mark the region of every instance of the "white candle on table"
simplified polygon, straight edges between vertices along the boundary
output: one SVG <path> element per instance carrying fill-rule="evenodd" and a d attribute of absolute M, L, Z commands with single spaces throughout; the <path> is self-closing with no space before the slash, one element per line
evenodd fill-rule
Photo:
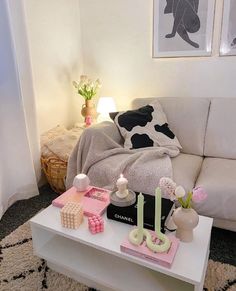
<path fill-rule="evenodd" d="M 117 180 L 116 185 L 118 189 L 118 192 L 117 190 L 116 195 L 120 198 L 124 198 L 129 195 L 127 187 L 128 181 L 125 177 L 121 174 L 119 179 Z"/>
<path fill-rule="evenodd" d="M 76 187 L 77 191 L 83 191 L 87 190 L 87 189 L 89 186 L 90 181 L 87 175 L 80 173 L 82 174 L 79 174 L 75 177 L 73 182 L 73 186 Z"/>

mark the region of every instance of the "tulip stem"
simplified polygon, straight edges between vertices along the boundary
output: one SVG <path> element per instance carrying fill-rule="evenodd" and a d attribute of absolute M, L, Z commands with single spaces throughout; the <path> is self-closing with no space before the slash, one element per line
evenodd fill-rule
<path fill-rule="evenodd" d="M 184 201 L 182 197 L 180 198 L 178 198 L 179 203 L 180 203 L 183 208 L 191 208 L 192 193 L 193 192 L 188 192 L 188 194 L 186 200 Z"/>
<path fill-rule="evenodd" d="M 186 208 L 191 208 L 192 193 L 192 192 L 189 191 L 186 199 Z"/>

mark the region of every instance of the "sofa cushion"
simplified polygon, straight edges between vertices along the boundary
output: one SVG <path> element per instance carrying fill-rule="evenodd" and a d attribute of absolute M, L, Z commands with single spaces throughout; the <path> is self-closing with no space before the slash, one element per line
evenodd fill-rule
<path fill-rule="evenodd" d="M 229 158 L 236 159 L 236 99 L 230 98 L 216 98 L 211 101 L 209 116 L 209 118 L 206 132 L 206 136 L 204 154 L 206 156 L 224 158 Z"/>
<path fill-rule="evenodd" d="M 200 204 L 196 204 L 195 207 L 199 214 L 210 216 L 212 217 L 236 221 L 236 213 L 235 209 L 236 201 L 236 160 L 225 159 L 217 158 L 205 158 L 203 162 L 202 168 L 199 176 L 196 183 L 196 186 L 201 186 L 205 188 L 208 194 L 207 200 Z"/>
<path fill-rule="evenodd" d="M 114 121 L 121 133 L 125 140 L 124 147 L 126 148 L 133 149 L 156 146 L 175 146 L 181 148 L 177 138 L 173 132 L 169 128 L 166 117 L 159 102 L 156 99 L 156 101 L 148 105 L 142 107 L 135 110 L 129 110 L 125 112 L 121 112 L 116 115 Z"/>
<path fill-rule="evenodd" d="M 195 183 L 199 174 L 203 159 L 202 157 L 194 155 L 184 154 L 182 153 L 178 155 L 178 156 L 171 159 L 172 163 L 173 171 L 173 179 L 177 184 L 178 185 L 182 185 L 185 189 L 187 191 L 192 190 L 195 185 Z"/>
<path fill-rule="evenodd" d="M 210 99 L 206 98 L 193 98 L 171 97 L 158 98 L 158 99 L 162 106 L 163 110 L 165 113 L 170 127 L 176 135 L 182 147 L 181 152 L 188 154 L 193 154 L 203 156 L 205 134 L 206 130 L 207 121 L 210 102 Z M 132 105 L 134 109 L 151 102 L 157 98 L 140 98 L 134 100 Z"/>

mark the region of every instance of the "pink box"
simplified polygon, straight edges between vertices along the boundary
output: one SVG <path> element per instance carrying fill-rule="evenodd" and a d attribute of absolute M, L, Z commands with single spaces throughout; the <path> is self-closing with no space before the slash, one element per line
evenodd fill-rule
<path fill-rule="evenodd" d="M 167 252 L 161 253 L 156 253 L 152 251 L 146 247 L 146 243 L 145 241 L 139 246 L 134 245 L 130 243 L 128 239 L 127 239 L 122 243 L 120 247 L 121 251 L 140 258 L 150 261 L 150 262 L 158 264 L 168 268 L 171 268 L 173 261 L 179 245 L 179 239 L 178 239 L 173 235 L 167 235 L 171 242 L 171 246 L 170 248 Z M 151 231 L 150 232 L 153 237 L 156 237 L 155 232 Z"/>
<path fill-rule="evenodd" d="M 89 216 L 98 215 L 102 215 L 105 211 L 107 207 L 110 203 L 110 193 L 111 191 L 101 188 L 91 186 L 88 190 L 82 192 L 78 192 L 76 188 L 72 187 L 65 192 L 61 195 L 52 201 L 52 205 L 61 208 L 68 202 L 77 202 L 81 203 L 84 211 L 84 215 Z"/>

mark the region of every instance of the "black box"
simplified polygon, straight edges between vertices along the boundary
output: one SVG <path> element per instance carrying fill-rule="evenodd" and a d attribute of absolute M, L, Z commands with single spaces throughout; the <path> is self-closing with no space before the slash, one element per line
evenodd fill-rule
<path fill-rule="evenodd" d="M 112 204 L 110 204 L 107 208 L 107 218 L 110 219 L 128 224 L 133 225 L 137 225 L 137 197 L 139 193 L 136 193 L 136 201 L 133 205 L 125 207 L 119 207 Z M 146 194 L 142 194 L 144 195 L 144 228 L 152 230 L 154 230 L 155 226 L 155 196 L 150 195 Z M 174 203 L 170 200 L 168 199 L 162 198 L 162 205 L 161 226 L 162 230 L 164 233 L 164 228 L 165 222 L 169 215 L 170 214 L 171 214 Z"/>

